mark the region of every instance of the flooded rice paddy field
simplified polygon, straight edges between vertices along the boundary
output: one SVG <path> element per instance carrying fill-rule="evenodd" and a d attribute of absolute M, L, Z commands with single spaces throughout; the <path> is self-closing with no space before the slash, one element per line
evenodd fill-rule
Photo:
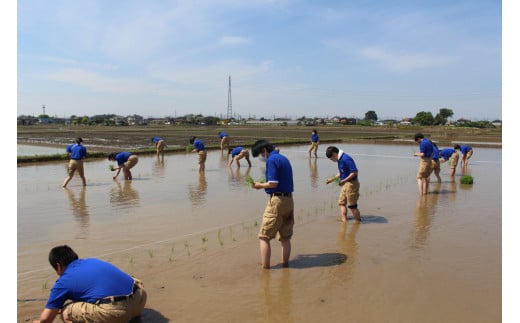
<path fill-rule="evenodd" d="M 412 154 L 419 148 L 415 145 L 336 144 L 354 158 L 358 166 L 361 191 L 359 206 L 364 222 L 358 225 L 351 218 L 346 224 L 339 222 L 338 185 L 324 183 L 327 178 L 337 173 L 337 165 L 323 156 L 328 144 L 319 146 L 319 158 L 308 158 L 307 145 L 283 146 L 280 151 L 292 162 L 295 186 L 295 230 L 289 269 L 279 266 L 280 248 L 278 241 L 272 241 L 272 270 L 261 270 L 257 233 L 267 198 L 263 190 L 253 190 L 245 184 L 247 174 L 258 180 L 264 176 L 264 164 L 253 158 L 253 167 L 228 167 L 229 157 L 219 151 L 209 151 L 204 174 L 198 173 L 195 153 L 166 154 L 163 160 L 151 155 L 141 156 L 132 171 L 134 180 L 112 180 L 108 159 L 85 161 L 86 187 L 82 187 L 80 177 L 74 177 L 67 189 L 60 188 L 66 174 L 66 162 L 19 166 L 17 170 L 17 311 L 19 323 L 38 317 L 45 304 L 49 291 L 57 277 L 47 261 L 48 252 L 54 245 L 69 244 L 82 257 L 98 257 L 109 261 L 143 280 L 149 294 L 142 322 L 314 322 L 321 320 L 332 322 L 501 322 L 501 241 L 502 211 L 501 148 L 476 148 L 466 172 L 474 177 L 474 185 L 460 185 L 459 180 L 463 170 L 458 166 L 454 183 L 450 182 L 448 164 L 442 164 L 442 183 L 432 183 L 428 196 L 418 197 L 416 176 L 419 159 Z"/>

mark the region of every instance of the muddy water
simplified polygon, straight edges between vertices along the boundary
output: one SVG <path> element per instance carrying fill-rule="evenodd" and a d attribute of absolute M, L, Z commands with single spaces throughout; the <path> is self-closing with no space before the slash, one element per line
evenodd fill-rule
<path fill-rule="evenodd" d="M 325 185 L 325 179 L 337 172 L 336 164 L 324 157 L 325 145 L 320 146 L 318 159 L 307 159 L 307 146 L 282 147 L 281 152 L 291 160 L 294 174 L 296 223 L 289 269 L 279 267 L 280 248 L 278 241 L 273 241 L 272 270 L 261 270 L 256 234 L 267 198 L 264 193 L 247 187 L 244 180 L 247 174 L 258 180 L 264 176 L 264 167 L 258 160 L 252 159 L 253 167 L 227 168 L 228 158 L 219 151 L 209 151 L 205 174 L 198 174 L 195 154 L 172 154 L 159 161 L 155 156 L 141 156 L 133 171 L 134 181 L 112 180 L 108 160 L 87 161 L 85 167 L 88 186 L 84 189 L 76 176 L 65 190 L 60 187 L 66 175 L 66 162 L 18 167 L 17 264 L 17 280 L 18 318 L 20 322 L 39 316 L 56 276 L 47 262 L 48 249 L 59 244 L 69 244 L 83 257 L 98 257 L 109 261 L 143 280 L 149 295 L 142 322 L 314 322 L 318 321 L 339 322 L 501 322 L 501 187 L 501 148 L 476 148 L 467 170 L 475 179 L 473 186 L 458 183 L 463 171 L 458 167 L 454 184 L 450 183 L 448 164 L 442 164 L 442 183 L 432 183 L 430 195 L 418 197 L 415 175 L 419 160 L 411 156 L 417 146 L 336 144 L 353 156 L 359 168 L 361 185 L 360 210 L 365 222 L 341 224 L 336 203 L 339 188 L 333 184 Z"/>

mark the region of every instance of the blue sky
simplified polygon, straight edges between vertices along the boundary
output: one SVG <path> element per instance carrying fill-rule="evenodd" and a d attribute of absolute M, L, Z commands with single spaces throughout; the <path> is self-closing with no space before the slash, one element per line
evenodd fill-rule
<path fill-rule="evenodd" d="M 49 0 L 45 1 L 19 1 L 17 17 L 17 114 L 39 115 L 44 104 L 50 116 L 90 115 L 114 113 L 121 115 L 137 114 L 147 117 L 179 116 L 190 113 L 226 117 L 228 105 L 228 79 L 231 75 L 232 110 L 235 117 L 325 117 L 330 116 L 363 117 L 367 111 L 374 110 L 381 119 L 411 117 L 421 111 L 430 111 L 434 115 L 442 108 L 453 109 L 455 119 L 487 120 L 502 119 L 502 2 L 497 0 L 375 1 L 352 1 L 230 0 L 214 1 Z"/>

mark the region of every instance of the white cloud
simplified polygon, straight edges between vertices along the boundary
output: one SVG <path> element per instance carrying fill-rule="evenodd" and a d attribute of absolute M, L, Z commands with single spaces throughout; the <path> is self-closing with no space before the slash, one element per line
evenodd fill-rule
<path fill-rule="evenodd" d="M 230 45 L 245 44 L 250 43 L 250 39 L 246 37 L 234 36 L 225 36 L 221 38 L 220 41 L 221 44 Z"/>
<path fill-rule="evenodd" d="M 361 56 L 367 59 L 372 60 L 383 66 L 384 68 L 401 73 L 407 73 L 419 69 L 444 66 L 448 65 L 454 61 L 454 58 L 446 56 L 420 53 L 402 53 L 390 52 L 390 51 L 372 47 L 373 48 L 365 48 L 360 51 Z"/>

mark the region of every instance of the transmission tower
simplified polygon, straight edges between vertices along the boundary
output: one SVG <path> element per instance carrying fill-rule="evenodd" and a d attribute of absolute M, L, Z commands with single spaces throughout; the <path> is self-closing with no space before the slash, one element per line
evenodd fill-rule
<path fill-rule="evenodd" d="M 232 117 L 232 104 L 231 87 L 231 76 L 229 76 L 228 94 L 228 98 L 227 113 L 227 118 L 229 121 Z"/>

